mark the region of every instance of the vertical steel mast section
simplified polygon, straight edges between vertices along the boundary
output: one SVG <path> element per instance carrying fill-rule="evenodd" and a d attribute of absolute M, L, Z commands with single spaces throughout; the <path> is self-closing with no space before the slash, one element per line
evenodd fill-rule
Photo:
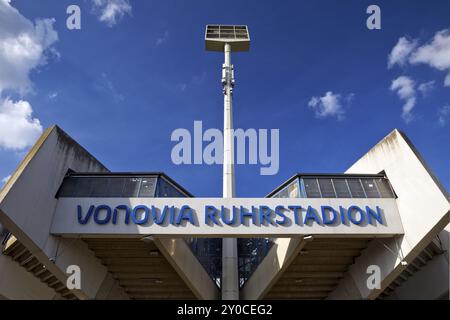
<path fill-rule="evenodd" d="M 233 88 L 235 83 L 233 66 L 231 63 L 231 47 L 229 43 L 225 43 L 224 50 L 225 60 L 222 69 L 222 81 L 224 97 L 224 150 L 223 173 L 223 198 L 230 198 L 235 197 L 235 185 L 234 162 L 233 133 L 233 124 L 232 101 Z"/>
<path fill-rule="evenodd" d="M 248 51 L 250 40 L 247 26 L 215 25 L 207 25 L 205 39 L 206 50 L 213 51 L 224 51 L 224 63 L 222 67 L 222 80 L 224 99 L 224 150 L 223 173 L 223 198 L 231 198 L 235 197 L 234 147 L 233 138 L 233 123 L 232 102 L 233 88 L 235 83 L 234 76 L 234 69 L 231 63 L 231 51 Z M 222 276 L 221 287 L 223 300 L 239 300 L 239 280 L 238 263 L 237 238 L 222 238 Z"/>
<path fill-rule="evenodd" d="M 232 100 L 232 92 L 234 84 L 233 67 L 231 64 L 231 47 L 229 43 L 225 43 L 224 47 L 225 59 L 222 72 L 223 73 L 222 80 L 224 96 L 224 150 L 223 173 L 223 198 L 230 198 L 235 197 L 235 183 L 234 160 L 233 127 Z M 239 300 L 239 282 L 238 263 L 237 238 L 222 238 L 222 278 L 221 287 L 223 300 Z"/>

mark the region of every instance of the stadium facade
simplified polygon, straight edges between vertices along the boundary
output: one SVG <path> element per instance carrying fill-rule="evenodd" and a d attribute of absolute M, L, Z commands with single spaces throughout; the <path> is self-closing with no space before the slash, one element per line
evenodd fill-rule
<path fill-rule="evenodd" d="M 164 173 L 111 173 L 104 165 L 56 125 L 45 131 L 0 191 L 1 254 L 0 259 L 0 297 L 6 299 L 220 299 L 224 279 L 222 239 L 237 239 L 239 299 L 449 299 L 449 221 L 450 207 L 448 194 L 404 133 L 394 130 L 354 163 L 345 173 L 327 174 L 296 174 L 269 193 L 265 198 L 245 199 L 196 198 L 179 184 Z M 192 213 L 198 212 L 207 204 L 216 209 L 228 205 L 234 209 L 247 206 L 252 209 L 235 213 L 242 220 L 234 224 L 218 210 L 204 217 L 222 219 L 218 225 L 203 223 L 203 216 L 199 216 L 197 224 L 192 222 Z M 71 266 L 79 267 L 81 286 L 74 288 L 67 286 Z M 255 217 L 269 220 L 268 224 L 252 221 Z M 171 216 L 170 207 L 178 207 L 178 215 Z M 275 209 L 270 214 L 263 211 L 272 205 Z M 378 276 L 380 283 L 370 282 L 373 276 Z M 271 218 L 279 223 L 271 226 Z M 290 216 L 292 223 L 285 223 Z"/>

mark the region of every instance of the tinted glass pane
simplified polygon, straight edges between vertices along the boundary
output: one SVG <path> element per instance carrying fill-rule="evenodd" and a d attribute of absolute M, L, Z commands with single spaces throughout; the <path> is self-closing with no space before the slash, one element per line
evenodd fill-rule
<path fill-rule="evenodd" d="M 361 179 L 364 189 L 368 198 L 379 198 L 380 196 L 378 192 L 377 188 L 373 179 Z"/>
<path fill-rule="evenodd" d="M 322 196 L 322 198 L 335 198 L 336 196 L 331 180 L 332 179 L 326 178 L 319 178 L 318 180 Z"/>
<path fill-rule="evenodd" d="M 76 178 L 65 178 L 62 186 L 60 190 L 59 191 L 59 196 L 62 197 L 70 197 L 74 196 L 76 188 L 76 184 L 77 180 Z"/>
<path fill-rule="evenodd" d="M 297 180 L 296 180 L 293 182 L 287 187 L 288 191 L 288 197 L 291 198 L 298 198 L 299 196 L 299 185 Z"/>
<path fill-rule="evenodd" d="M 155 177 L 94 177 L 69 177 L 65 178 L 58 194 L 59 197 L 156 197 L 156 188 L 162 197 L 187 197 L 179 189 L 163 179 L 159 179 Z M 158 181 L 161 181 L 161 186 L 158 185 Z"/>
<path fill-rule="evenodd" d="M 375 180 L 382 198 L 393 198 L 395 197 L 393 193 L 389 184 L 388 180 L 381 178 Z"/>
<path fill-rule="evenodd" d="M 77 180 L 76 183 L 76 188 L 74 194 L 75 197 L 89 197 L 91 193 L 92 185 L 92 179 L 88 178 L 73 178 Z"/>
<path fill-rule="evenodd" d="M 288 192 L 287 188 L 284 188 L 275 195 L 275 198 L 288 198 Z"/>
<path fill-rule="evenodd" d="M 139 187 L 141 180 L 141 178 L 125 178 L 123 191 L 122 194 L 123 197 L 137 197 L 138 195 Z"/>
<path fill-rule="evenodd" d="M 90 179 L 91 181 L 91 196 L 94 197 L 103 197 L 107 196 L 107 187 L 109 178 L 108 178 L 99 177 Z M 86 178 L 84 179 L 88 179 L 90 178 Z"/>
<path fill-rule="evenodd" d="M 141 186 L 140 189 L 139 193 L 139 197 L 154 197 L 155 193 L 156 185 L 156 178 L 142 178 Z"/>
<path fill-rule="evenodd" d="M 158 197 L 185 197 L 185 195 L 183 194 L 177 189 L 167 182 L 162 178 L 158 178 L 158 184 L 157 193 Z"/>
<path fill-rule="evenodd" d="M 290 184 L 277 193 L 272 197 L 276 198 L 298 198 L 299 196 L 299 188 L 297 180 L 296 180 Z"/>
<path fill-rule="evenodd" d="M 125 179 L 126 178 L 118 177 L 114 177 L 109 179 L 108 188 L 108 197 L 121 197 L 122 195 Z"/>
<path fill-rule="evenodd" d="M 320 195 L 319 187 L 316 179 L 306 178 L 302 180 L 303 181 L 306 193 L 308 198 L 318 198 L 322 197 Z"/>
<path fill-rule="evenodd" d="M 251 276 L 253 272 L 258 266 L 265 257 L 271 248 L 273 244 L 273 240 L 268 238 L 250 238 L 248 239 L 238 239 L 237 243 L 238 247 L 238 252 L 239 260 L 238 258 L 239 270 L 240 286 L 244 285 L 244 284 Z"/>
<path fill-rule="evenodd" d="M 351 198 L 351 195 L 346 182 L 346 179 L 333 179 L 333 182 L 336 192 L 338 198 Z"/>
<path fill-rule="evenodd" d="M 351 193 L 353 198 L 365 198 L 364 190 L 363 189 L 361 183 L 359 179 L 353 179 L 349 178 L 351 179 L 347 179 L 348 184 L 350 188 Z"/>
<path fill-rule="evenodd" d="M 299 179 L 298 181 L 299 187 L 299 197 L 302 198 L 307 198 L 307 196 L 305 188 L 303 179 Z"/>

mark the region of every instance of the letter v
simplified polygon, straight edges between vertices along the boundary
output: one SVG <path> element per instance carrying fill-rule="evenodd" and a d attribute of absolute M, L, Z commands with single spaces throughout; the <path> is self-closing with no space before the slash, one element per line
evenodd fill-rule
<path fill-rule="evenodd" d="M 83 225 L 87 223 L 91 216 L 94 210 L 94 205 L 92 205 L 90 206 L 88 211 L 85 217 L 83 219 L 82 214 L 82 208 L 79 204 L 77 207 L 78 218 L 78 222 Z"/>

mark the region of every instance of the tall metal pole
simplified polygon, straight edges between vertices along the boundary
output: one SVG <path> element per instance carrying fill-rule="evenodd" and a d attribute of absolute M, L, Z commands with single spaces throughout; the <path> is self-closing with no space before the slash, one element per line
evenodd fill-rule
<path fill-rule="evenodd" d="M 235 196 L 234 152 L 233 133 L 232 95 L 234 83 L 234 72 L 231 63 L 231 47 L 229 43 L 225 43 L 224 48 L 225 59 L 222 72 L 222 79 L 224 98 L 224 150 L 223 173 L 223 198 L 231 198 Z M 239 295 L 238 261 L 237 248 L 237 238 L 222 238 L 222 280 L 221 287 L 223 300 L 239 300 Z"/>

